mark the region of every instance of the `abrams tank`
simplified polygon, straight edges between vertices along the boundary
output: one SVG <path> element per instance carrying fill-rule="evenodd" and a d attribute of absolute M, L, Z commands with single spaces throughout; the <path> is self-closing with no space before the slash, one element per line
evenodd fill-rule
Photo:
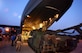
<path fill-rule="evenodd" d="M 73 0 L 29 0 L 29 1 L 25 8 L 23 12 L 21 21 L 23 21 L 21 23 L 22 31 L 30 31 L 31 33 L 30 34 L 32 37 L 28 39 L 28 43 L 31 48 L 37 53 L 40 53 L 41 51 L 40 45 L 41 47 L 40 40 L 41 42 L 43 38 L 44 40 L 44 34 L 51 34 L 49 35 L 53 34 L 58 35 L 55 30 L 55 32 L 50 31 L 49 33 L 47 29 L 56 21 L 58 21 L 69 8 L 71 7 Z M 59 51 L 61 50 L 58 50 L 56 51 L 55 49 L 55 52 Z M 62 50 L 63 52 L 64 50 L 65 49 Z"/>

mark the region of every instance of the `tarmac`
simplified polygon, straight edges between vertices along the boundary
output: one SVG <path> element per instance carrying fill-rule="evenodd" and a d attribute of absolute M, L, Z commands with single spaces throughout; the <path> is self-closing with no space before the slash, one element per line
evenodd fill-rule
<path fill-rule="evenodd" d="M 26 43 L 21 46 L 21 50 L 20 51 L 16 51 L 16 50 L 15 46 L 11 46 L 10 42 L 8 42 L 4 41 L 3 43 L 2 41 L 2 45 L 0 41 L 0 53 L 35 53 L 28 45 L 27 43 L 26 45 Z M 79 42 L 75 50 L 69 53 L 82 53 L 82 40 L 79 40 Z"/>
<path fill-rule="evenodd" d="M 0 53 L 36 53 L 27 45 L 29 44 L 24 43 L 23 45 L 22 43 L 21 50 L 20 51 L 16 51 L 16 50 L 15 46 L 10 46 L 12 45 L 8 42 L 2 42 L 4 43 L 0 45 Z"/>
<path fill-rule="evenodd" d="M 79 42 L 75 50 L 69 53 L 82 53 L 82 40 L 79 40 Z"/>

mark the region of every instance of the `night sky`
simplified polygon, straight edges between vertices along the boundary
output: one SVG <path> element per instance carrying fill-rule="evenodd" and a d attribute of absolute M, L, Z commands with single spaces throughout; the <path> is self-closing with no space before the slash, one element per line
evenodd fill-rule
<path fill-rule="evenodd" d="M 82 23 L 82 2 L 81 4 L 82 0 L 74 0 L 71 6 L 63 16 L 56 22 L 54 22 L 54 24 L 48 29 L 51 30 L 55 30 L 67 28 L 77 25 L 81 23 Z M 78 34 L 79 33 L 75 32 L 74 35 Z M 71 33 L 73 30 L 70 30 Z"/>
<path fill-rule="evenodd" d="M 0 0 L 0 24 L 5 25 L 19 26 L 20 26 L 21 17 L 24 9 L 29 0 Z M 77 25 L 81 23 L 82 23 L 82 0 L 74 0 L 72 5 L 71 6 L 61 18 L 56 22 L 53 22 L 55 23 L 51 26 L 50 26 L 49 30 L 53 30 L 62 29 Z M 74 34 L 79 34 L 77 32 Z"/>
<path fill-rule="evenodd" d="M 19 26 L 20 26 L 21 17 L 24 9 L 29 0 L 0 0 L 0 24 L 5 25 Z"/>

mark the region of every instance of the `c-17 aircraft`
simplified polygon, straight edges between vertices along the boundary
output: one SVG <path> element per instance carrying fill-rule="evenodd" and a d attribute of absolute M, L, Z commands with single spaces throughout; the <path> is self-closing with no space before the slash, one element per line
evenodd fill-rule
<path fill-rule="evenodd" d="M 30 36 L 31 34 L 32 38 L 29 38 L 28 43 L 31 48 L 37 53 L 41 53 L 41 48 L 39 47 L 43 45 L 40 44 L 40 42 L 42 39 L 45 33 L 46 34 L 54 34 L 55 33 L 55 35 L 57 35 L 55 30 L 55 32 L 51 31 L 46 30 L 54 23 L 54 22 L 59 20 L 64 14 L 71 6 L 73 2 L 73 0 L 29 0 L 29 1 L 24 10 L 22 16 L 21 22 L 22 32 L 24 30 L 31 31 Z M 62 50 L 62 52 L 67 51 L 69 51 L 70 50 L 70 51 L 74 49 L 70 49 L 72 47 L 68 48 L 65 50 L 65 48 L 61 48 Z M 54 52 L 58 52 L 59 51 L 60 53 L 60 49 L 59 49 Z M 41 28 L 41 32 L 40 30 Z M 65 37 L 67 37 L 66 35 Z M 64 46 L 63 44 L 62 46 Z"/>
<path fill-rule="evenodd" d="M 23 12 L 21 22 L 22 20 L 21 24 L 22 23 L 21 25 L 25 24 L 23 25 L 29 29 L 28 30 L 38 29 L 43 27 L 46 26 L 46 28 L 47 28 L 52 25 L 55 21 L 58 21 L 69 8 L 71 5 L 73 1 L 74 0 L 29 0 L 29 1 L 25 8 Z M 26 25 L 27 26 L 25 26 L 25 25 Z M 42 26 L 41 27 L 41 25 L 42 25 Z"/>

